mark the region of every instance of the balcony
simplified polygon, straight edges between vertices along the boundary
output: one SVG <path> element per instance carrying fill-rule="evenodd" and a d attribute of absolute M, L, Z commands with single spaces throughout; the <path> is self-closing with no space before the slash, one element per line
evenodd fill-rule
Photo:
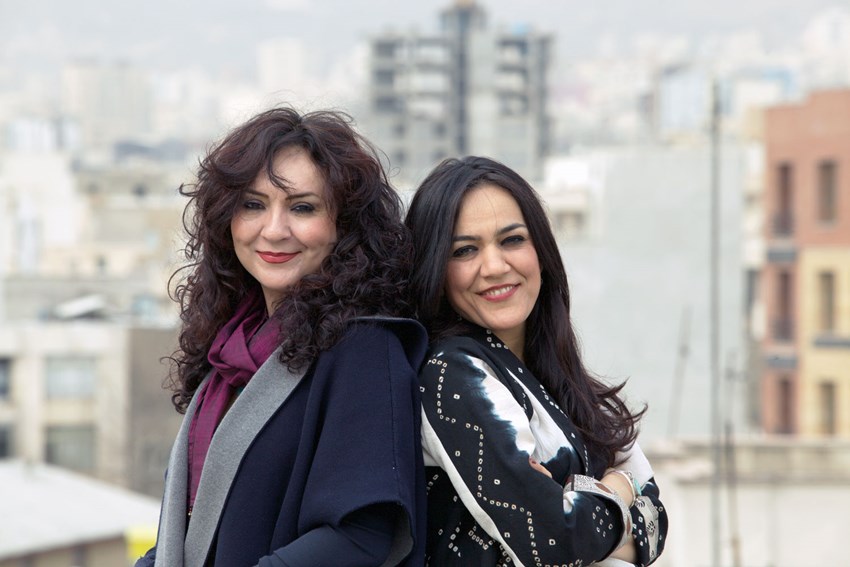
<path fill-rule="evenodd" d="M 797 251 L 793 244 L 787 243 L 769 243 L 767 251 L 767 262 L 774 264 L 792 264 L 796 261 L 797 255 Z"/>
<path fill-rule="evenodd" d="M 792 354 L 769 354 L 764 357 L 764 363 L 767 368 L 775 370 L 797 370 L 798 362 L 797 356 Z"/>
<path fill-rule="evenodd" d="M 823 333 L 815 337 L 812 344 L 817 347 L 826 348 L 831 348 L 850 349 L 850 337 L 846 336 L 837 336 L 833 334 Z"/>

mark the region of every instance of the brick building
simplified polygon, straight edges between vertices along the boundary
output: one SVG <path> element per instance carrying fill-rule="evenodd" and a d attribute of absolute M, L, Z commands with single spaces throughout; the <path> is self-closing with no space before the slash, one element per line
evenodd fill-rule
<path fill-rule="evenodd" d="M 780 106 L 767 110 L 765 122 L 766 174 L 765 202 L 767 259 L 762 280 L 768 331 L 762 345 L 763 360 L 761 417 L 763 428 L 767 433 L 850 437 L 850 329 L 850 191 L 850 90 L 833 90 L 814 93 L 801 104 Z"/>

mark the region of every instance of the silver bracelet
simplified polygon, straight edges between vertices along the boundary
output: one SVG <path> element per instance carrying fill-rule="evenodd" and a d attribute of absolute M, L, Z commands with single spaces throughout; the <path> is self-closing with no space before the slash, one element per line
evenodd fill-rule
<path fill-rule="evenodd" d="M 595 493 L 611 500 L 616 504 L 620 511 L 622 524 L 624 530 L 621 538 L 616 548 L 622 547 L 631 536 L 632 527 L 630 514 L 627 506 L 615 491 L 600 481 L 592 477 L 577 474 L 571 476 L 568 480 L 564 489 L 565 496 L 568 491 Z"/>
<path fill-rule="evenodd" d="M 630 471 L 615 469 L 609 472 L 617 473 L 623 476 L 626 480 L 631 491 L 632 497 L 631 501 L 628 506 L 630 508 L 635 502 L 640 494 L 639 490 L 633 477 Z"/>

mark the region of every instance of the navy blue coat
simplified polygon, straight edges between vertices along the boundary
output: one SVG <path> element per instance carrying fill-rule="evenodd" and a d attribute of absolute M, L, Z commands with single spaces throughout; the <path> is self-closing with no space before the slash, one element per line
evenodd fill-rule
<path fill-rule="evenodd" d="M 186 479 L 188 428 L 195 410 L 195 401 L 189 407 L 171 455 L 156 546 L 136 566 L 199 567 L 210 564 L 232 567 L 251 566 L 313 529 L 323 525 L 338 526 L 347 515 L 370 505 L 386 503 L 396 512 L 393 545 L 385 565 L 421 566 L 424 557 L 425 495 L 421 447 L 419 390 L 416 375 L 428 344 L 425 330 L 412 319 L 357 319 L 334 347 L 322 353 L 302 375 L 292 374 L 277 360 L 277 352 L 260 368 L 216 429 L 204 467 L 190 523 L 186 526 Z"/>

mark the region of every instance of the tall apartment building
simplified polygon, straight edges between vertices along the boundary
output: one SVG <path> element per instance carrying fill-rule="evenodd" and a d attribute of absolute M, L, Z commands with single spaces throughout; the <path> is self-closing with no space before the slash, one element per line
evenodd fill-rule
<path fill-rule="evenodd" d="M 549 127 L 547 83 L 552 37 L 516 25 L 512 30 L 489 27 L 485 11 L 472 0 L 458 0 L 440 14 L 440 32 L 430 35 L 414 33 L 386 33 L 374 38 L 370 45 L 369 118 L 363 125 L 370 137 L 389 157 L 391 167 L 400 173 L 400 183 L 419 181 L 428 170 L 445 157 L 473 154 L 487 155 L 505 162 L 533 181 L 542 178 L 542 160 L 548 149 Z"/>
<path fill-rule="evenodd" d="M 762 414 L 763 429 L 770 433 L 850 437 L 850 269 L 850 141 L 850 89 L 815 92 L 803 104 L 774 107 L 768 110 L 765 118 L 766 178 L 765 199 L 767 260 L 763 276 L 763 286 L 768 333 L 763 343 Z"/>

